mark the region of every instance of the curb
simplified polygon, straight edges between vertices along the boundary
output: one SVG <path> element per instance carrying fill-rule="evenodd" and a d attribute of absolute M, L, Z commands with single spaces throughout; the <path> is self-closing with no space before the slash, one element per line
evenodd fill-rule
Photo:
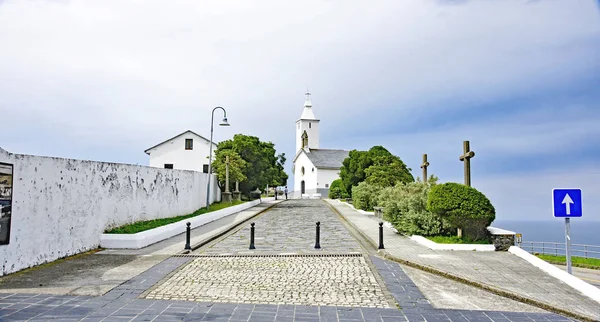
<path fill-rule="evenodd" d="M 236 229 L 242 225 L 253 219 L 269 210 L 275 206 L 286 201 L 285 199 L 279 202 L 274 203 L 255 214 L 240 222 L 232 225 L 225 229 L 224 229 L 216 234 L 209 237 L 201 241 L 191 245 L 191 250 L 183 250 L 175 254 L 178 255 L 188 254 L 193 251 L 204 246 L 209 243 L 223 236 Z"/>
<path fill-rule="evenodd" d="M 598 321 L 597 318 L 593 318 L 566 310 L 549 304 L 526 297 L 489 285 L 471 280 L 463 277 L 445 272 L 433 267 L 420 264 L 394 256 L 385 250 L 377 250 L 378 253 L 386 259 L 394 261 L 398 263 L 418 269 L 472 286 L 479 288 L 497 295 L 537 307 L 548 311 L 584 321 L 588 321 L 593 322 Z M 326 201 L 329 206 L 342 218 L 357 231 L 368 242 L 375 248 L 379 247 L 370 237 L 338 211 L 332 204 Z"/>

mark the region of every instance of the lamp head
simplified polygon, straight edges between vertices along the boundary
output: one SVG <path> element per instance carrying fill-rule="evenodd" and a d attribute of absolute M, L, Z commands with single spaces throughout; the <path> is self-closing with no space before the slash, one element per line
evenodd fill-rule
<path fill-rule="evenodd" d="M 222 126 L 230 126 L 230 124 L 228 122 L 226 117 L 224 117 L 222 121 L 219 125 Z"/>

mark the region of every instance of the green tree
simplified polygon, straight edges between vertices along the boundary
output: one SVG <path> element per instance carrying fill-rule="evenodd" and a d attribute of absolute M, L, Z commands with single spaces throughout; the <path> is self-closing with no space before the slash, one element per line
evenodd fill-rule
<path fill-rule="evenodd" d="M 230 191 L 233 191 L 232 187 L 234 187 L 236 181 L 242 182 L 246 180 L 246 175 L 243 173 L 247 166 L 247 162 L 241 158 L 239 154 L 229 148 L 224 150 L 219 150 L 215 151 L 215 160 L 212 165 L 214 173 L 216 173 L 218 181 L 218 184 L 222 191 L 225 191 L 226 175 L 226 157 L 229 156 L 229 175 Z"/>
<path fill-rule="evenodd" d="M 367 151 L 352 150 L 344 161 L 340 171 L 340 176 L 344 188 L 347 192 L 352 193 L 352 187 L 356 186 L 361 182 L 365 181 L 368 177 L 373 176 L 369 181 L 372 183 L 383 187 L 392 185 L 398 182 L 413 182 L 414 178 L 410 173 L 411 169 L 406 167 L 400 158 L 391 154 L 388 150 L 381 146 L 375 146 Z M 368 170 L 371 166 L 375 166 L 369 170 Z"/>
<path fill-rule="evenodd" d="M 405 183 L 414 182 L 414 178 L 405 164 L 399 157 L 389 154 L 390 155 L 372 156 L 373 164 L 366 169 L 365 170 L 366 179 L 365 180 L 367 183 L 384 187 L 388 187 L 393 186 L 399 183 Z"/>
<path fill-rule="evenodd" d="M 220 142 L 217 146 L 217 154 L 229 150 L 237 153 L 246 164 L 242 171 L 246 178 L 246 180 L 240 183 L 240 190 L 246 195 L 257 188 L 264 189 L 268 183 L 269 186 L 285 185 L 289 176 L 284 172 L 284 166 L 286 159 L 284 153 L 277 154 L 273 142 L 261 142 L 258 137 L 240 134 L 236 134 L 232 139 Z"/>
<path fill-rule="evenodd" d="M 427 201 L 427 210 L 432 212 L 449 221 L 455 227 L 463 231 L 464 235 L 474 240 L 484 239 L 488 236 L 486 228 L 492 223 L 495 218 L 495 209 L 488 198 L 485 195 L 474 188 L 458 183 L 445 183 L 432 186 Z"/>

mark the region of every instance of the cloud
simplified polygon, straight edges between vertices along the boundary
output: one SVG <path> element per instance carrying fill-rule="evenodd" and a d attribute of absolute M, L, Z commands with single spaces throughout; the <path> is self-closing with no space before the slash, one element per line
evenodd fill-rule
<path fill-rule="evenodd" d="M 457 160 L 463 139 L 470 139 L 477 155 L 473 163 L 474 173 L 493 175 L 521 156 L 538 165 L 543 158 L 557 159 L 551 152 L 558 146 L 570 153 L 581 153 L 597 144 L 597 107 L 588 100 L 578 105 L 552 95 L 562 90 L 569 99 L 577 87 L 594 79 L 600 69 L 600 18 L 597 2 L 580 0 L 534 1 L 327 1 L 309 0 L 300 2 L 192 1 L 2 1 L 0 4 L 0 114 L 5 120 L 0 145 L 12 152 L 146 164 L 144 149 L 188 129 L 209 137 L 210 112 L 214 106 L 226 107 L 232 127 L 214 129 L 217 142 L 243 132 L 273 143 L 291 159 L 295 153 L 294 123 L 301 113 L 305 87 L 311 88 L 316 116 L 322 119 L 322 146 L 332 148 L 366 148 L 378 144 L 391 148 L 416 170 L 422 153 L 430 153 L 432 171 L 448 177 L 461 171 L 461 165 Z M 573 111 L 572 119 L 557 114 L 557 108 Z M 541 97 L 548 93 L 554 101 Z M 570 127 L 558 126 L 566 120 Z"/>

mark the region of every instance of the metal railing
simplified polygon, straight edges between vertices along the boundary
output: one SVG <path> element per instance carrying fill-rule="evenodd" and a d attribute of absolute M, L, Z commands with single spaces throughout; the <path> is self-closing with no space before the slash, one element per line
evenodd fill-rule
<path fill-rule="evenodd" d="M 519 246 L 523 249 L 533 254 L 537 253 L 542 254 L 560 256 L 565 256 L 566 248 L 565 243 L 551 242 L 544 242 L 522 241 Z M 571 256 L 600 259 L 600 246 L 579 244 L 571 244 L 570 253 L 571 251 Z"/>

